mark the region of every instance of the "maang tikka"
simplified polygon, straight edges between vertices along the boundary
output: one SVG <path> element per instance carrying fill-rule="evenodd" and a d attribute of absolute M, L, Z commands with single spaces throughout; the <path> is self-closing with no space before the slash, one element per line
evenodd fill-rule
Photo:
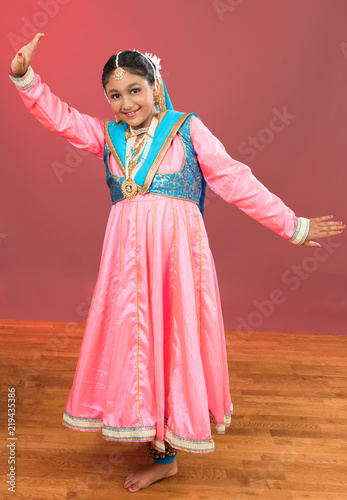
<path fill-rule="evenodd" d="M 125 71 L 123 67 L 119 67 L 118 64 L 118 60 L 120 52 L 118 52 L 116 58 L 116 68 L 114 71 L 114 77 L 116 80 L 120 80 L 124 77 L 125 73 Z"/>

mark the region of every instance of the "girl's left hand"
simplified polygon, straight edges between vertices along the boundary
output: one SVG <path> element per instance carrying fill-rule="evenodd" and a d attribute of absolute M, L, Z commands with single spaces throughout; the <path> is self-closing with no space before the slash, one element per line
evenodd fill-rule
<path fill-rule="evenodd" d="M 310 230 L 308 235 L 302 246 L 315 247 L 319 247 L 321 246 L 318 242 L 314 241 L 317 238 L 324 238 L 336 235 L 341 233 L 345 226 L 342 222 L 336 222 L 331 220 L 331 216 L 324 216 L 310 219 Z"/>

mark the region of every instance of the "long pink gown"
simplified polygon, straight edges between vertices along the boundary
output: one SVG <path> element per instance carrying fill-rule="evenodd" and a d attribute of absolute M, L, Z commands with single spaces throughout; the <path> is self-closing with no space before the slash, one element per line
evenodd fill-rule
<path fill-rule="evenodd" d="M 215 424 L 217 433 L 224 434 L 231 421 L 233 410 L 230 393 L 224 328 L 216 272 L 202 216 L 195 202 L 148 193 L 136 195 L 132 201 L 123 200 L 111 206 L 102 252 L 100 268 L 82 342 L 73 383 L 63 416 L 63 424 L 75 430 L 101 432 L 104 439 L 114 441 L 152 441 L 155 448 L 165 452 L 164 439 L 178 450 L 195 453 L 213 453 L 215 444 L 211 434 L 211 423 Z M 192 117 L 191 137 L 204 176 L 209 187 L 226 201 L 235 204 L 247 214 L 287 240 L 294 234 L 297 220 L 295 213 L 255 178 L 248 166 L 230 157 L 221 143 L 198 118 Z M 103 161 L 104 143 L 104 122 L 97 118 L 82 114 L 57 98 L 35 72 L 36 79 L 29 89 L 18 89 L 27 108 L 49 130 L 64 137 L 76 147 L 91 152 Z M 184 156 L 182 142 L 176 134 L 159 168 L 158 173 L 175 172 L 182 167 Z M 123 175 L 111 154 L 110 167 L 115 175 Z"/>

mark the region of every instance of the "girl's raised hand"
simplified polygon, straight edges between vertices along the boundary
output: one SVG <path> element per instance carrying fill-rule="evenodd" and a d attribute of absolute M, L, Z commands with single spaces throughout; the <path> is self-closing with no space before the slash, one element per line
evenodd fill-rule
<path fill-rule="evenodd" d="M 341 233 L 345 226 L 342 222 L 336 222 L 331 220 L 331 216 L 324 216 L 310 219 L 310 230 L 308 235 L 306 239 L 302 245 L 312 247 L 320 247 L 320 244 L 314 240 L 318 238 L 324 238 L 336 235 Z"/>
<path fill-rule="evenodd" d="M 23 76 L 27 70 L 30 64 L 38 44 L 45 34 L 42 33 L 37 33 L 33 39 L 26 45 L 21 47 L 21 48 L 12 60 L 11 67 L 14 76 L 19 77 Z M 23 55 L 18 55 L 21 53 Z"/>

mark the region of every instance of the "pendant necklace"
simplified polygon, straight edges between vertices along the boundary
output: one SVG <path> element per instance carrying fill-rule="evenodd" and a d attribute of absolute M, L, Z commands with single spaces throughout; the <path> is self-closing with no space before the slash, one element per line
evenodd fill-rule
<path fill-rule="evenodd" d="M 152 121 L 149 128 L 134 130 L 130 125 L 130 137 L 127 141 L 126 152 L 126 163 L 125 161 L 126 178 L 123 182 L 121 188 L 122 192 L 129 202 L 138 193 L 138 186 L 134 180 L 136 174 L 144 163 L 147 157 L 153 138 L 159 120 L 153 115 Z M 144 133 L 144 137 L 139 144 L 135 149 L 135 144 L 136 138 L 140 133 Z M 143 151 L 141 158 L 134 169 L 130 175 L 129 173 L 129 167 L 135 164 L 141 152 Z"/>

